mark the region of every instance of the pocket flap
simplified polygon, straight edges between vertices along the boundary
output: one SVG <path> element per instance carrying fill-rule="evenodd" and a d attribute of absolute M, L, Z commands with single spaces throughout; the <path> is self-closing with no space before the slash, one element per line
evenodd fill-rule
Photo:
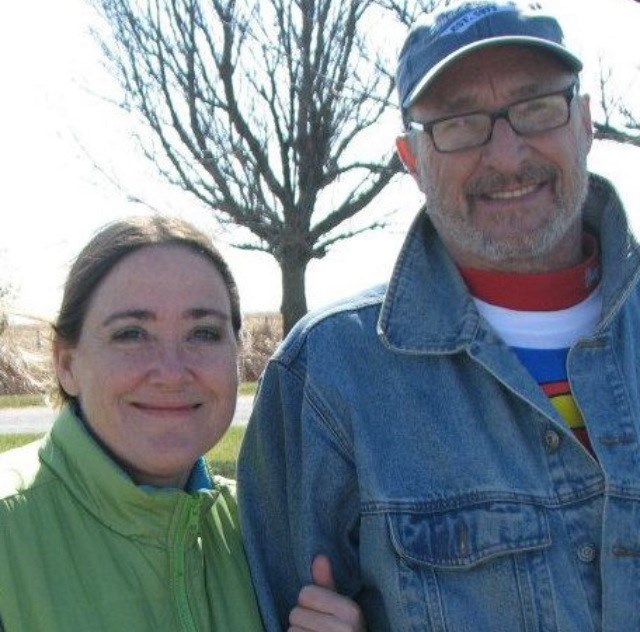
<path fill-rule="evenodd" d="M 444 512 L 396 512 L 387 514 L 391 540 L 398 555 L 410 562 L 438 568 L 463 568 L 470 567 L 496 556 L 544 548 L 552 544 L 545 508 L 537 506 L 510 502 L 491 502 L 458 508 Z"/>

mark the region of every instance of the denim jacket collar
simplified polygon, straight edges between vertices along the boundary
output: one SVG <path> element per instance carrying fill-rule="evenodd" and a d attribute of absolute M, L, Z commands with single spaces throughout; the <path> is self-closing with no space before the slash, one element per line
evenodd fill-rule
<path fill-rule="evenodd" d="M 426 214 L 421 210 L 413 222 L 398 258 L 384 299 L 378 323 L 378 333 L 383 344 L 394 351 L 412 354 L 443 354 L 459 352 L 479 338 L 488 339 L 496 335 L 484 325 L 463 280 Z M 598 329 L 598 333 L 607 326 L 640 278 L 640 250 L 629 229 L 621 203 L 612 185 L 600 176 L 590 174 L 589 191 L 583 210 L 585 227 L 600 237 L 602 258 L 603 313 Z"/>
<path fill-rule="evenodd" d="M 589 192 L 584 208 L 584 222 L 587 229 L 599 236 L 601 251 L 603 306 L 602 317 L 597 330 L 602 332 L 609 324 L 622 305 L 627 299 L 630 292 L 640 280 L 640 246 L 631 232 L 620 200 L 613 186 L 603 177 L 591 173 Z"/>

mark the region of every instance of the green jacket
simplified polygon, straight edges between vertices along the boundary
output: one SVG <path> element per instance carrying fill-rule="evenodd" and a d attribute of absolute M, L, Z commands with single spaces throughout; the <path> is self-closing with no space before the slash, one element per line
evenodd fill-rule
<path fill-rule="evenodd" d="M 249 631 L 262 629 L 239 531 L 235 499 L 226 485 L 216 480 L 214 490 L 189 493 L 178 490 L 144 490 L 135 485 L 97 445 L 71 411 L 64 409 L 53 425 L 52 432 L 41 441 L 0 455 L 0 618 L 6 632 L 141 631 Z"/>

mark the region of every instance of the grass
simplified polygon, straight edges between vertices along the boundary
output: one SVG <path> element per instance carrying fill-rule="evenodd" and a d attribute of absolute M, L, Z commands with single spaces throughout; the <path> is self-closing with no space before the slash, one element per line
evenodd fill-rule
<path fill-rule="evenodd" d="M 0 434 L 0 452 L 16 448 L 36 440 L 42 436 L 41 434 Z"/>
<path fill-rule="evenodd" d="M 236 463 L 242 440 L 244 436 L 245 430 L 245 426 L 235 426 L 230 428 L 218 444 L 205 455 L 213 473 L 221 475 L 230 478 L 235 478 L 235 473 Z"/>
<path fill-rule="evenodd" d="M 46 405 L 45 395 L 41 394 L 24 394 L 22 395 L 0 395 L 0 408 L 21 408 L 35 406 L 42 406 Z"/>
<path fill-rule="evenodd" d="M 235 478 L 235 470 L 238 453 L 245 429 L 243 426 L 236 426 L 230 428 L 220 442 L 211 450 L 205 455 L 213 473 L 221 475 L 229 478 Z M 35 434 L 0 434 L 0 452 L 21 446 L 37 439 L 43 435 Z"/>
<path fill-rule="evenodd" d="M 239 395 L 249 395 L 254 396 L 256 392 L 257 388 L 257 382 L 253 381 L 254 382 L 244 382 L 239 385 L 238 391 Z"/>

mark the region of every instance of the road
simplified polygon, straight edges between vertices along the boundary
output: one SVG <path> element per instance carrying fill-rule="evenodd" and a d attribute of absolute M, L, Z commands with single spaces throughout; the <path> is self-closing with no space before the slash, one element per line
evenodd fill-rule
<path fill-rule="evenodd" d="M 55 411 L 49 408 L 41 407 L 29 407 L 25 408 L 0 409 L 0 434 L 10 434 L 43 433 L 49 430 L 55 417 Z M 236 410 L 232 425 L 246 425 L 250 414 L 253 400 L 253 395 L 241 395 L 238 399 Z"/>

